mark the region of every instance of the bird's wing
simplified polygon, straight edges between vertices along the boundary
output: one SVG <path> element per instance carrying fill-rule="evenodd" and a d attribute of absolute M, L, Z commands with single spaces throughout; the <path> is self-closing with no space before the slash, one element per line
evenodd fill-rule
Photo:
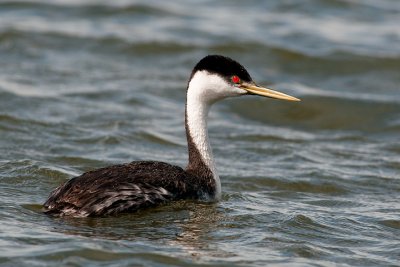
<path fill-rule="evenodd" d="M 111 185 L 108 187 L 92 187 L 88 190 L 77 185 L 69 185 L 75 181 L 71 180 L 66 183 L 55 190 L 51 195 L 44 205 L 45 213 L 56 215 L 63 215 L 79 217 L 83 217 L 101 215 L 109 215 L 124 212 L 132 212 L 144 208 L 161 204 L 173 198 L 173 195 L 164 188 L 142 183 L 120 183 Z"/>

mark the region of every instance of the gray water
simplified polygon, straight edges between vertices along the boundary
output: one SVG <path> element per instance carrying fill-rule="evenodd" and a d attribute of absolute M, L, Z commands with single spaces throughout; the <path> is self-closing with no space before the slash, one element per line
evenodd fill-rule
<path fill-rule="evenodd" d="M 400 266 L 400 0 L 387 0 L 185 1 L 112 1 L 44 0 L 40 1 L 0 1 L 0 265 L 5 266 Z M 81 219 L 48 217 L 40 212 L 41 205 L 53 189 L 63 182 L 87 170 L 135 160 L 157 160 L 185 166 L 187 157 L 183 120 L 186 84 L 194 64 L 206 54 L 222 54 L 236 59 L 247 68 L 256 82 L 301 98 L 303 102 L 289 103 L 251 96 L 226 100 L 215 105 L 210 113 L 209 130 L 223 190 L 222 201 L 212 204 L 184 201 L 136 213 L 112 217 Z"/>

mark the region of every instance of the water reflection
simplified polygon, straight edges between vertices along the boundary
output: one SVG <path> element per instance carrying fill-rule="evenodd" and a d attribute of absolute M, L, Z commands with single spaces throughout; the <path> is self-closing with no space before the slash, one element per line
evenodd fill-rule
<path fill-rule="evenodd" d="M 47 219 L 47 227 L 51 228 L 50 231 L 88 238 L 104 239 L 109 240 L 123 240 L 128 247 L 129 241 L 153 241 L 160 246 L 160 243 L 173 247 L 182 253 L 195 258 L 200 258 L 204 256 L 223 257 L 231 255 L 209 242 L 214 239 L 218 239 L 218 230 L 224 227 L 223 222 L 227 220 L 227 216 L 216 203 L 202 203 L 191 201 L 179 201 L 165 206 L 140 211 L 136 213 L 110 217 L 82 218 L 75 218 L 67 217 L 61 218 L 51 217 L 44 215 Z M 40 205 L 34 205 L 30 207 L 26 204 L 26 208 L 30 209 L 36 212 L 40 212 Z"/>

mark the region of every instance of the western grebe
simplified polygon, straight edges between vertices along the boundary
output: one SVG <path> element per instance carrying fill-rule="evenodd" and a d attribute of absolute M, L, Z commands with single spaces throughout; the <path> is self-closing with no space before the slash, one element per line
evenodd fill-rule
<path fill-rule="evenodd" d="M 291 101 L 300 101 L 296 98 L 270 89 L 261 87 L 255 84 L 246 69 L 239 63 L 227 57 L 216 55 L 209 55 L 200 60 L 194 68 L 188 81 L 185 117 L 185 126 L 187 138 L 189 159 L 186 169 L 163 162 L 151 161 L 139 161 L 102 168 L 87 172 L 64 183 L 53 191 L 43 206 L 45 213 L 60 216 L 71 216 L 80 217 L 110 215 L 126 212 L 131 212 L 170 201 L 184 199 L 218 200 L 221 196 L 221 184 L 217 172 L 208 138 L 207 123 L 207 116 L 211 105 L 216 102 L 225 98 L 250 94 Z"/>

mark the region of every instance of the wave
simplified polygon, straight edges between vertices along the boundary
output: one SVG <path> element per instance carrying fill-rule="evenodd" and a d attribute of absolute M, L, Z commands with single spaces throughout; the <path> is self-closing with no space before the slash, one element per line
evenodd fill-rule
<path fill-rule="evenodd" d="M 51 13 L 58 16 L 65 17 L 78 17 L 105 16 L 132 15 L 152 15 L 156 16 L 169 15 L 175 15 L 172 11 L 161 8 L 154 5 L 142 4 L 135 4 L 119 5 L 111 2 L 102 4 L 97 2 L 84 2 L 80 1 L 74 4 L 73 1 L 34 1 L 0 1 L 0 7 L 3 12 L 7 10 L 8 11 L 29 10 L 33 9 L 38 10 L 43 14 Z"/>
<path fill-rule="evenodd" d="M 48 1 L 31 2 L 27 1 L 17 2 L 7 1 L 0 3 L 0 30 L 14 30 L 35 33 L 52 33 L 82 38 L 118 38 L 130 43 L 177 43 L 192 46 L 211 46 L 229 43 L 259 43 L 266 46 L 279 47 L 310 56 L 327 56 L 340 53 L 381 58 L 399 58 L 400 52 L 397 47 L 392 44 L 397 42 L 400 35 L 397 25 L 397 16 L 390 10 L 359 4 L 367 11 L 354 19 L 352 9 L 341 7 L 334 8 L 335 4 L 329 9 L 330 0 L 307 9 L 295 5 L 294 9 L 287 4 L 268 4 L 266 10 L 257 10 L 246 6 L 251 15 L 232 18 L 232 13 L 240 9 L 241 5 L 227 8 L 222 3 L 211 6 L 199 3 L 191 5 L 181 5 L 170 3 L 157 4 L 153 2 L 135 4 L 124 2 L 115 3 L 77 2 L 58 1 L 53 3 Z M 342 1 L 345 6 L 355 4 L 350 1 Z"/>
<path fill-rule="evenodd" d="M 390 69 L 397 70 L 400 65 L 400 55 L 370 54 L 366 55 L 338 49 L 333 49 L 329 53 L 313 55 L 299 49 L 272 44 L 249 40 L 232 41 L 228 40 L 222 40 L 211 43 L 191 42 L 177 38 L 170 38 L 170 40 L 149 40 L 133 39 L 127 35 L 111 34 L 105 33 L 87 34 L 81 34 L 77 32 L 69 31 L 45 29 L 24 29 L 8 27 L 0 30 L 0 49 L 5 52 L 14 50 L 19 47 L 21 50 L 39 46 L 43 49 L 69 50 L 84 49 L 92 50 L 102 52 L 108 51 L 117 54 L 118 52 L 130 54 L 160 54 L 181 53 L 201 50 L 206 51 L 220 51 L 224 53 L 257 54 L 262 54 L 284 62 L 287 60 L 293 70 L 298 65 L 298 69 L 307 69 L 315 71 L 322 70 L 343 72 L 343 69 L 350 69 L 354 72 L 361 72 L 373 68 L 383 70 Z"/>
<path fill-rule="evenodd" d="M 398 100 L 394 99 L 389 96 L 379 101 L 375 99 L 373 95 L 360 99 L 354 93 L 352 97 L 340 96 L 340 94 L 333 96 L 322 95 L 304 95 L 300 96 L 302 102 L 295 104 L 269 101 L 268 103 L 259 99 L 248 99 L 241 101 L 237 101 L 230 105 L 232 111 L 239 114 L 243 117 L 270 125 L 290 125 L 301 129 L 353 131 L 359 131 L 367 133 L 380 133 L 395 134 L 400 128 L 399 122 L 395 114 L 400 114 L 400 108 Z"/>

